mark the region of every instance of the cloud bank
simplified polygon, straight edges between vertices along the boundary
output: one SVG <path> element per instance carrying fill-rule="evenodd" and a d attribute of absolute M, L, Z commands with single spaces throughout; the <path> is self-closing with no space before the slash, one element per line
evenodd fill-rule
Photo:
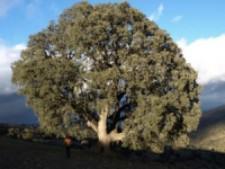
<path fill-rule="evenodd" d="M 198 82 L 202 84 L 206 84 L 212 81 L 225 81 L 225 34 L 222 34 L 222 35 L 215 37 L 204 38 L 196 40 L 190 43 L 189 43 L 184 39 L 182 39 L 177 42 L 178 46 L 180 46 L 186 59 L 198 72 L 199 73 Z"/>
<path fill-rule="evenodd" d="M 11 80 L 12 75 L 11 64 L 15 61 L 19 59 L 21 51 L 26 48 L 24 44 L 19 44 L 11 47 L 7 46 L 3 43 L 0 40 L 0 94 L 7 94 L 12 93 L 16 91 L 15 86 L 12 85 Z"/>
<path fill-rule="evenodd" d="M 204 85 L 211 82 L 220 81 L 225 81 L 225 46 L 224 48 L 225 40 L 225 34 L 215 37 L 198 39 L 190 43 L 189 43 L 184 39 L 177 41 L 178 46 L 181 48 L 185 58 L 186 58 L 187 62 L 191 64 L 195 70 L 197 70 L 199 75 L 198 80 L 199 83 Z M 6 94 L 15 92 L 15 87 L 12 85 L 11 80 L 12 72 L 11 68 L 11 64 L 15 61 L 19 59 L 21 51 L 27 47 L 23 44 L 18 44 L 14 46 L 8 46 L 4 44 L 4 43 L 0 41 L 0 94 Z"/>

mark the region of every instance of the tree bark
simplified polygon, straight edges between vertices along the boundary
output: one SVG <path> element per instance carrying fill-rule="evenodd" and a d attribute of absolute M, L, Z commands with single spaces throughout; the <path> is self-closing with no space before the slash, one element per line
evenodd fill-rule
<path fill-rule="evenodd" d="M 113 130 L 109 133 L 107 133 L 107 122 L 108 110 L 108 106 L 104 106 L 100 113 L 100 117 L 98 122 L 97 125 L 96 125 L 90 121 L 87 122 L 88 127 L 89 127 L 94 131 L 95 131 L 98 137 L 98 139 L 100 143 L 104 148 L 104 149 L 108 149 L 111 142 L 120 141 L 122 141 L 125 135 L 123 134 L 125 133 L 119 133 L 115 130 Z"/>
<path fill-rule="evenodd" d="M 107 132 L 107 122 L 108 110 L 107 106 L 104 106 L 100 113 L 100 117 L 98 123 L 98 129 L 97 133 L 99 141 L 103 146 L 103 147 L 108 148 L 110 144 L 111 141 L 109 136 Z"/>

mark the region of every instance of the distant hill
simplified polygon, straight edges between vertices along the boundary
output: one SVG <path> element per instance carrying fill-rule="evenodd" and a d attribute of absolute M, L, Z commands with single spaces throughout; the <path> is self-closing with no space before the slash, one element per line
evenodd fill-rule
<path fill-rule="evenodd" d="M 196 133 L 194 134 L 192 142 L 193 145 L 199 147 L 203 149 L 220 151 L 221 152 L 225 152 L 225 105 L 224 105 L 222 106 L 221 106 L 212 110 L 208 111 L 204 113 L 203 114 L 202 118 L 201 118 L 199 127 Z"/>
<path fill-rule="evenodd" d="M 25 102 L 25 97 L 21 96 L 19 96 L 16 94 L 10 94 L 8 95 L 0 95 L 0 123 L 22 124 L 36 124 L 37 122 L 37 118 L 33 112 L 31 108 L 26 107 Z"/>
<path fill-rule="evenodd" d="M 222 105 L 225 105 L 225 82 L 223 81 L 218 81 L 214 82 L 211 82 L 203 86 L 202 91 L 200 96 L 201 106 L 203 111 L 207 111 Z"/>
<path fill-rule="evenodd" d="M 31 109 L 25 106 L 25 97 L 21 96 L 17 96 L 19 95 L 15 94 L 5 95 L 0 95 L 0 123 L 4 122 L 5 123 L 14 123 L 19 124 L 24 123 L 28 124 L 37 123 L 37 119 Z M 201 105 L 202 109 L 204 112 L 222 105 L 225 105 L 225 82 L 221 81 L 216 81 L 218 82 L 211 82 L 204 86 L 200 96 Z"/>
<path fill-rule="evenodd" d="M 221 106 L 220 106 L 214 109 L 208 111 L 204 113 L 203 114 L 202 118 L 201 119 L 199 128 L 202 130 L 205 130 L 212 127 L 216 125 L 223 124 L 225 125 L 225 105 Z"/>

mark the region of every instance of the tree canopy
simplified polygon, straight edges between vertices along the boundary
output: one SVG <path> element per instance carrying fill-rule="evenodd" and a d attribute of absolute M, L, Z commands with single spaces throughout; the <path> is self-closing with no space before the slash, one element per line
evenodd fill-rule
<path fill-rule="evenodd" d="M 165 145 L 178 146 L 188 144 L 188 134 L 196 129 L 200 118 L 199 93 L 199 86 L 196 81 L 198 75 L 189 64 L 187 64 L 180 50 L 169 35 L 136 9 L 130 7 L 128 3 L 92 5 L 86 2 L 82 2 L 75 5 L 63 12 L 57 22 L 50 23 L 48 27 L 34 35 L 30 36 L 27 48 L 22 52 L 20 60 L 13 64 L 13 82 L 18 85 L 20 93 L 27 97 L 27 102 L 38 115 L 40 125 L 45 131 L 55 133 L 65 133 L 69 131 L 75 135 L 87 127 L 91 129 L 102 143 L 106 145 L 114 141 L 122 141 L 122 145 L 136 150 L 143 149 L 149 149 L 156 152 L 162 151 Z"/>

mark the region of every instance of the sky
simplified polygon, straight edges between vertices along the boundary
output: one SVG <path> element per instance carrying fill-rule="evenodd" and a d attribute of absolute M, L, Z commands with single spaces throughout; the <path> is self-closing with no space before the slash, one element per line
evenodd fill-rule
<path fill-rule="evenodd" d="M 225 0 L 128 0 L 131 6 L 144 13 L 146 17 L 155 22 L 170 35 L 182 50 L 185 58 L 199 74 L 198 81 L 200 84 L 205 85 L 213 81 L 225 81 L 225 24 L 224 20 L 225 16 Z M 19 59 L 21 50 L 25 49 L 29 36 L 40 31 L 46 27 L 50 21 L 56 21 L 59 15 L 67 8 L 78 2 L 77 0 L 0 0 L 0 94 L 6 94 L 15 92 L 15 88 L 11 83 L 11 64 L 15 61 Z M 109 2 L 122 2 L 122 0 L 113 0 L 109 1 L 105 0 L 90 0 L 89 2 L 93 4 Z"/>

